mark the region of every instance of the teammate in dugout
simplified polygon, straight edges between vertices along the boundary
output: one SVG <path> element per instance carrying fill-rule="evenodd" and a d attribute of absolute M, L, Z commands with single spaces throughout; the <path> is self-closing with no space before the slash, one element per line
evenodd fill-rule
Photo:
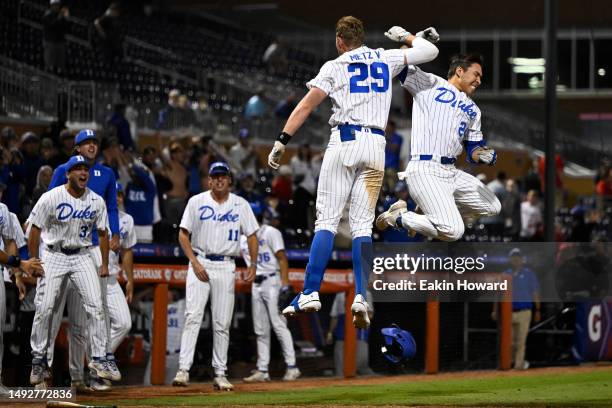
<path fill-rule="evenodd" d="M 73 156 L 65 165 L 68 181 L 65 185 L 44 193 L 35 206 L 29 218 L 31 228 L 28 240 L 28 248 L 31 255 L 36 258 L 39 252 L 41 236 L 46 247 L 43 256 L 45 267 L 45 274 L 39 281 L 35 300 L 36 308 L 31 338 L 32 354 L 33 358 L 30 384 L 37 385 L 43 383 L 48 375 L 46 362 L 47 350 L 52 340 L 49 335 L 53 315 L 57 313 L 61 288 L 69 281 L 74 285 L 87 315 L 89 339 L 91 343 L 93 358 L 88 367 L 99 377 L 111 380 L 114 374 L 106 359 L 106 349 L 107 337 L 99 276 L 109 276 L 108 264 L 109 242 L 107 231 L 108 227 L 108 219 L 104 199 L 86 187 L 89 177 L 90 163 L 82 156 Z M 97 268 L 89 249 L 92 244 L 93 229 L 97 229 L 102 260 L 101 268 Z"/>
<path fill-rule="evenodd" d="M 90 171 L 87 187 L 104 199 L 108 215 L 110 229 L 112 236 L 110 240 L 110 251 L 120 251 L 119 224 L 119 219 L 117 203 L 116 180 L 113 170 L 108 167 L 96 162 L 99 149 L 99 142 L 94 131 L 89 129 L 83 129 L 75 137 L 76 151 L 87 160 Z M 84 382 L 83 371 L 83 363 L 86 353 L 86 337 L 77 338 L 78 330 L 69 330 L 69 369 L 74 387 L 82 388 Z M 72 284 L 69 281 L 59 300 L 58 310 L 63 311 L 66 304 L 68 309 L 69 322 L 78 324 L 85 321 L 86 317 L 80 297 Z M 53 316 L 51 344 L 48 351 L 47 360 L 49 367 L 53 362 L 54 341 L 61 325 L 62 313 L 58 313 Z M 66 163 L 57 167 L 54 172 L 49 188 L 50 190 L 66 183 Z M 109 341 L 105 358 L 113 374 L 112 381 L 118 381 L 122 378 L 111 350 L 110 337 L 106 336 Z M 89 250 L 98 269 L 101 265 L 101 256 L 95 229 L 92 236 L 92 245 Z M 91 385 L 95 388 L 105 389 L 109 386 L 101 379 L 99 379 L 90 371 Z M 107 281 L 106 277 L 101 277 L 101 298 L 106 310 L 106 301 Z"/>
<path fill-rule="evenodd" d="M 213 162 L 209 169 L 209 190 L 192 197 L 188 202 L 180 224 L 179 243 L 190 262 L 187 274 L 185 324 L 182 334 L 179 361 L 179 368 L 173 382 L 174 386 L 186 386 L 189 382 L 189 371 L 193 362 L 195 348 L 206 304 L 210 295 L 213 330 L 213 346 L 212 365 L 215 375 L 213 384 L 215 389 L 232 390 L 233 386 L 227 379 L 227 355 L 229 344 L 229 331 L 234 305 L 235 275 L 235 265 L 234 258 L 240 254 L 239 238 L 241 234 L 246 235 L 249 255 L 253 260 L 258 258 L 258 242 L 256 234 L 258 225 L 250 205 L 245 199 L 230 192 L 231 178 L 229 164 L 222 162 Z M 251 283 L 256 276 L 256 264 L 250 264 L 245 280 Z"/>
<path fill-rule="evenodd" d="M 259 244 L 259 253 L 257 259 L 257 273 L 252 285 L 252 314 L 254 330 L 257 338 L 257 368 L 244 381 L 249 383 L 270 381 L 268 370 L 270 359 L 271 325 L 281 346 L 287 368 L 283 381 L 294 381 L 302 374 L 297 367 L 292 335 L 288 328 L 286 319 L 279 311 L 279 292 L 289 290 L 288 262 L 282 235 L 279 230 L 269 225 L 263 224 L 256 233 Z M 241 239 L 241 249 L 242 255 L 247 265 L 251 266 L 251 258 L 248 251 L 247 237 L 243 235 Z"/>
<path fill-rule="evenodd" d="M 309 91 L 293 111 L 269 154 L 268 163 L 274 169 L 278 168 L 286 145 L 313 110 L 328 96 L 333 100 L 333 113 L 330 119 L 331 135 L 324 156 L 317 189 L 315 234 L 311 247 L 303 291 L 283 310 L 283 314 L 290 315 L 300 312 L 318 311 L 321 307 L 318 291 L 333 248 L 334 237 L 345 205 L 350 200 L 349 220 L 352 236 L 352 255 L 356 294 L 352 304 L 353 324 L 359 328 L 369 327 L 368 309 L 366 299 L 367 276 L 362 276 L 361 259 L 362 244 L 372 242 L 371 235 L 376 203 L 384 177 L 385 143 L 384 129 L 387 123 L 392 93 L 390 80 L 399 74 L 407 64 L 420 64 L 433 60 L 438 54 L 438 48 L 432 44 L 440 39 L 435 29 L 429 28 L 414 35 L 408 34 L 402 37 L 404 44 L 412 48 L 391 50 L 371 49 L 363 44 L 364 30 L 362 22 L 353 16 L 344 16 L 336 23 L 336 47 L 340 57 L 324 64 L 316 77 L 307 83 Z M 394 35 L 395 27 L 385 35 Z"/>
<path fill-rule="evenodd" d="M 408 211 L 406 201 L 399 200 L 377 218 L 376 225 L 380 231 L 390 227 L 406 229 L 410 234 L 419 233 L 428 237 L 445 241 L 455 241 L 463 237 L 464 227 L 463 217 L 474 216 L 478 217 L 497 215 L 501 209 L 501 204 L 493 192 L 475 177 L 455 167 L 456 158 L 465 146 L 468 162 L 494 165 L 497 157 L 495 151 L 487 147 L 481 128 L 481 111 L 471 98 L 480 85 L 483 73 L 481 56 L 476 55 L 457 55 L 451 60 L 447 80 L 430 73 L 425 72 L 413 65 L 406 67 L 398 77 L 403 85 L 414 97 L 412 118 L 411 157 L 404 172 L 398 174 L 398 178 L 405 180 L 412 198 L 423 213 Z M 409 34 L 398 26 L 393 39 L 400 42 Z"/>

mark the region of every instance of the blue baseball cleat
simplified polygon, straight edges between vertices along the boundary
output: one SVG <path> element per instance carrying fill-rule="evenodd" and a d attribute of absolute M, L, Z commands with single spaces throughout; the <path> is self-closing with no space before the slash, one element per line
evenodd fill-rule
<path fill-rule="evenodd" d="M 292 316 L 297 313 L 304 312 L 316 312 L 320 310 L 321 304 L 318 292 L 314 291 L 306 295 L 304 292 L 300 292 L 284 310 L 283 308 L 282 314 L 287 317 L 288 316 Z"/>

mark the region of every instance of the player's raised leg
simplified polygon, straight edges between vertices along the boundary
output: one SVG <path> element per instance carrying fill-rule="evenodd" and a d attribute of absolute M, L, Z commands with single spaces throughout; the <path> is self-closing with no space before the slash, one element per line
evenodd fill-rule
<path fill-rule="evenodd" d="M 453 166 L 445 169 L 443 165 L 429 161 L 411 161 L 408 165 L 404 176 L 411 196 L 424 214 L 418 214 L 411 211 L 403 212 L 395 221 L 389 218 L 390 226 L 403 228 L 409 231 L 414 231 L 428 237 L 445 241 L 457 241 L 464 233 L 464 223 L 453 196 L 455 188 L 453 181 L 456 170 Z"/>
<path fill-rule="evenodd" d="M 494 193 L 479 180 L 475 177 L 463 171 L 458 171 L 455 180 L 456 190 L 455 188 L 454 196 L 456 203 L 459 207 L 460 212 L 465 216 L 476 216 L 480 217 L 497 215 L 501 210 L 501 203 Z"/>

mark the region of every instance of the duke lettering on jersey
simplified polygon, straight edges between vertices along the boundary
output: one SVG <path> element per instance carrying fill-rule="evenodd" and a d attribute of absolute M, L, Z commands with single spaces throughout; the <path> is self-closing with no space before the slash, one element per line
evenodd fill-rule
<path fill-rule="evenodd" d="M 464 101 L 457 101 L 455 92 L 450 89 L 442 87 L 440 87 L 435 90 L 440 92 L 435 96 L 435 101 L 443 103 L 450 104 L 453 108 L 457 107 L 464 112 L 472 119 L 476 118 L 477 113 L 474 109 L 475 105 L 473 102 L 469 105 Z"/>
<path fill-rule="evenodd" d="M 199 208 L 200 214 L 200 220 L 205 221 L 211 219 L 212 221 L 225 222 L 225 221 L 232 222 L 238 222 L 239 218 L 239 214 L 233 214 L 232 209 L 224 214 L 216 214 L 213 208 L 209 206 L 203 206 Z"/>
<path fill-rule="evenodd" d="M 463 150 L 463 142 L 467 140 L 477 142 L 483 139 L 481 127 L 481 113 L 479 108 L 467 94 L 461 92 L 444 78 L 423 71 L 418 67 L 410 65 L 399 75 L 402 86 L 410 92 L 414 99 L 412 121 L 411 155 L 431 155 L 443 157 L 457 157 Z"/>
<path fill-rule="evenodd" d="M 230 192 L 227 200 L 221 203 L 216 202 L 211 196 L 210 190 L 190 198 L 179 226 L 191 233 L 191 241 L 193 249 L 201 254 L 210 254 L 235 256 L 240 252 L 239 239 L 240 233 L 250 235 L 257 231 L 258 225 L 250 205 L 245 199 Z"/>
<path fill-rule="evenodd" d="M 93 211 L 90 210 L 91 206 L 87 206 L 84 210 L 76 210 L 68 203 L 61 203 L 56 207 L 57 215 L 57 219 L 60 221 L 64 221 L 70 218 L 76 219 L 93 220 L 95 217 L 97 212 L 95 210 Z"/>

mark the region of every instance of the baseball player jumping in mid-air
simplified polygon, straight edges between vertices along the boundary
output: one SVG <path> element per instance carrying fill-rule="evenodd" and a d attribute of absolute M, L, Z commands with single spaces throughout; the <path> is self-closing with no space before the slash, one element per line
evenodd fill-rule
<path fill-rule="evenodd" d="M 349 221 L 353 238 L 352 249 L 353 268 L 355 276 L 356 295 L 352 304 L 353 322 L 356 327 L 363 328 L 369 326 L 366 299 L 367 276 L 362 276 L 361 259 L 362 244 L 371 242 L 371 233 L 376 203 L 384 175 L 385 138 L 384 134 L 392 96 L 391 79 L 398 75 L 407 64 L 420 64 L 433 60 L 439 51 L 433 43 L 440 38 L 434 28 L 429 28 L 414 35 L 407 33 L 401 40 L 411 48 L 394 50 L 372 49 L 363 45 L 364 29 L 361 20 L 351 16 L 344 16 L 336 23 L 336 47 L 340 56 L 334 60 L 325 63 L 316 77 L 307 83 L 309 91 L 293 111 L 274 145 L 268 159 L 269 165 L 276 169 L 285 150 L 285 146 L 315 108 L 328 96 L 333 100 L 333 113 L 329 121 L 332 131 L 322 164 L 317 191 L 315 235 L 311 246 L 303 290 L 282 312 L 286 315 L 320 310 L 321 305 L 318 293 L 325 270 L 333 248 L 333 241 L 345 204 L 350 200 Z M 397 35 L 395 26 L 386 35 Z"/>
<path fill-rule="evenodd" d="M 119 224 L 119 219 L 117 203 L 116 180 L 113 170 L 108 167 L 96 162 L 99 149 L 99 142 L 94 131 L 89 129 L 83 129 L 75 137 L 75 144 L 77 152 L 87 160 L 90 168 L 90 174 L 87 187 L 103 198 L 107 208 L 110 229 L 112 236 L 110 240 L 110 251 L 120 251 Z M 84 389 L 83 364 L 86 353 L 87 336 L 75 326 L 75 330 L 69 330 L 69 369 L 73 385 L 79 390 Z M 68 282 L 65 290 L 61 295 L 58 308 L 63 311 L 65 303 L 67 304 L 69 321 L 77 326 L 83 327 L 87 318 L 79 296 L 72 283 Z M 110 325 L 107 334 L 108 341 L 106 359 L 113 372 L 113 381 L 119 381 L 122 377 L 116 364 L 110 341 Z M 49 190 L 66 184 L 66 163 L 55 168 Z M 98 269 L 101 265 L 101 257 L 97 234 L 95 229 L 92 236 L 92 245 L 89 249 Z M 90 372 L 90 385 L 93 390 L 106 390 L 109 386 L 108 382 L 97 378 Z M 52 339 L 56 338 L 61 324 L 62 315 L 59 313 L 53 316 L 52 329 Z M 105 311 L 107 308 L 107 278 L 101 276 L 101 296 Z M 47 357 L 49 366 L 53 363 L 53 339 Z"/>
<path fill-rule="evenodd" d="M 234 258 L 240 254 L 239 238 L 241 234 L 246 235 L 250 259 L 258 259 L 258 242 L 256 234 L 258 225 L 250 205 L 245 199 L 230 192 L 230 169 L 226 162 L 213 162 L 209 169 L 209 190 L 194 196 L 189 200 L 180 224 L 179 243 L 190 262 L 187 274 L 185 324 L 182 334 L 179 361 L 179 368 L 173 382 L 174 386 L 186 386 L 189 381 L 189 371 L 193 362 L 195 348 L 207 301 L 211 296 L 211 306 L 213 333 L 213 345 L 212 366 L 215 372 L 214 387 L 221 390 L 232 390 L 233 386 L 226 378 L 230 326 L 234 305 L 235 275 L 235 265 Z M 250 283 L 255 277 L 257 264 L 251 264 L 248 268 L 246 279 Z"/>
<path fill-rule="evenodd" d="M 98 377 L 111 380 L 114 375 L 106 359 L 106 349 L 107 335 L 98 270 L 88 248 L 92 245 L 92 231 L 97 228 L 102 261 L 99 271 L 100 276 L 108 276 L 108 264 L 109 242 L 107 231 L 108 221 L 106 206 L 102 198 L 87 187 L 90 163 L 82 156 L 72 156 L 65 166 L 68 181 L 65 185 L 44 193 L 35 206 L 29 218 L 31 226 L 28 242 L 29 253 L 34 257 L 38 256 L 41 237 L 45 245 L 43 260 L 45 267 L 45 276 L 41 278 L 37 287 L 36 300 L 36 311 L 32 329 L 31 342 L 33 359 L 30 380 L 31 384 L 36 385 L 45 381 L 47 350 L 51 341 L 50 334 L 51 321 L 54 313 L 60 313 L 57 309 L 61 289 L 69 280 L 77 290 L 88 318 L 88 329 L 93 357 L 88 366 Z"/>
<path fill-rule="evenodd" d="M 424 214 L 408 211 L 406 201 L 399 200 L 377 218 L 376 227 L 382 230 L 388 227 L 401 227 L 412 233 L 419 233 L 431 238 L 447 241 L 455 241 L 461 238 L 464 232 L 463 216 L 491 216 L 500 213 L 501 205 L 494 193 L 475 177 L 455 167 L 456 158 L 465 146 L 468 162 L 494 165 L 497 157 L 495 151 L 487 147 L 481 129 L 481 112 L 471 98 L 481 83 L 482 73 L 482 58 L 476 55 L 457 55 L 451 61 L 447 80 L 430 73 L 425 72 L 413 65 L 406 67 L 399 76 L 401 83 L 414 97 L 412 121 L 411 156 L 404 172 L 398 174 L 399 178 L 405 180 L 411 196 Z M 394 38 L 399 42 L 407 33 Z"/>
<path fill-rule="evenodd" d="M 287 290 L 289 286 L 288 265 L 284 242 L 280 231 L 272 226 L 263 224 L 256 233 L 259 244 L 259 253 L 257 259 L 257 273 L 252 285 L 252 314 L 254 330 L 257 338 L 257 369 L 249 376 L 244 378 L 244 382 L 259 382 L 270 381 L 268 370 L 270 355 L 271 325 L 281 346 L 287 368 L 283 381 L 295 381 L 301 374 L 297 366 L 292 336 L 287 326 L 286 318 L 279 312 L 278 305 L 279 293 L 282 289 Z M 247 238 L 243 235 L 241 239 L 241 251 L 247 265 L 251 265 L 251 259 L 248 252 Z"/>

